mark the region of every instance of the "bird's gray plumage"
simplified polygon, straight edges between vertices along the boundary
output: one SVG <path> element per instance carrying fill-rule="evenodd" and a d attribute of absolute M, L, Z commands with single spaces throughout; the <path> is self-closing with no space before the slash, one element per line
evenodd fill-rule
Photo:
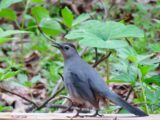
<path fill-rule="evenodd" d="M 67 89 L 70 95 L 73 99 L 81 101 L 83 103 L 87 102 L 89 103 L 97 109 L 99 109 L 99 100 L 96 98 L 100 97 L 104 97 L 107 98 L 118 105 L 122 106 L 130 112 L 136 115 L 141 116 L 146 116 L 148 115 L 139 109 L 131 105 L 125 101 L 120 97 L 109 89 L 105 82 L 96 71 L 95 69 L 91 67 L 91 66 L 81 59 L 74 47 L 68 44 L 64 44 L 59 46 L 61 46 L 61 48 L 60 49 L 63 54 L 64 58 L 64 82 Z M 66 47 L 68 46 L 69 48 Z"/>

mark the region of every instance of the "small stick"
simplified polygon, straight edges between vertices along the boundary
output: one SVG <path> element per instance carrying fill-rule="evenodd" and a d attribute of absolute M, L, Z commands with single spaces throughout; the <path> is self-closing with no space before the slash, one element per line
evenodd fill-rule
<path fill-rule="evenodd" d="M 98 50 L 99 49 L 95 48 L 95 64 L 98 60 Z"/>
<path fill-rule="evenodd" d="M 34 110 L 39 110 L 44 107 L 45 107 L 48 102 L 50 101 L 58 94 L 64 89 L 64 86 L 60 89 L 54 94 L 49 98 L 41 105 Z"/>
<path fill-rule="evenodd" d="M 132 90 L 132 87 L 131 87 L 125 99 L 127 101 L 129 97 L 132 92 L 133 88 Z M 120 107 L 117 112 L 118 114 L 122 109 L 122 107 Z"/>
<path fill-rule="evenodd" d="M 99 59 L 101 60 L 98 60 L 94 65 L 93 63 L 93 67 L 97 67 L 98 63 L 99 64 L 106 59 L 108 59 L 112 52 L 111 51 L 105 56 L 103 56 Z"/>
<path fill-rule="evenodd" d="M 38 105 L 31 100 L 27 99 L 27 98 L 22 96 L 18 94 L 8 90 L 1 87 L 0 88 L 0 89 L 12 94 L 17 96 L 32 104 L 37 108 L 38 108 Z"/>

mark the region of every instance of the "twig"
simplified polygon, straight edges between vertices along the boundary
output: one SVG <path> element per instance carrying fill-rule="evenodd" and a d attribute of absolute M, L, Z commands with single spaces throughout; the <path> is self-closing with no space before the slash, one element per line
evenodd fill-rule
<path fill-rule="evenodd" d="M 63 82 L 63 80 L 61 79 L 59 79 L 56 84 L 53 90 L 52 91 L 51 97 L 52 96 L 55 94 L 56 94 L 56 93 L 60 87 Z M 64 86 L 64 85 L 63 84 L 63 86 Z"/>
<path fill-rule="evenodd" d="M 61 92 L 64 88 L 64 86 L 60 89 L 54 94 L 49 98 L 41 105 L 34 110 L 39 110 L 46 106 L 46 104 L 54 98 L 55 98 L 55 96 Z"/>
<path fill-rule="evenodd" d="M 100 58 L 102 59 L 98 60 L 94 65 L 93 63 L 93 67 L 97 67 L 98 63 L 99 64 L 106 59 L 108 59 L 112 52 L 110 51 L 105 57 L 105 55 Z"/>
<path fill-rule="evenodd" d="M 53 43 L 56 43 L 55 40 L 46 35 L 42 30 L 38 24 L 38 21 L 36 20 L 37 27 L 39 31 L 43 36 L 45 38 Z M 35 19 L 36 19 L 36 18 L 35 17 Z"/>
<path fill-rule="evenodd" d="M 125 99 L 127 101 L 129 97 L 133 90 L 132 87 L 131 87 Z"/>
<path fill-rule="evenodd" d="M 18 94 L 8 90 L 1 87 L 0 88 L 0 89 L 7 92 L 17 96 L 32 104 L 34 105 L 34 107 L 38 108 L 38 105 L 31 100 L 27 99 L 27 98 L 22 96 Z"/>
<path fill-rule="evenodd" d="M 52 100 L 52 102 L 56 102 L 57 100 L 61 100 L 61 99 L 67 99 L 68 101 L 70 101 L 71 104 L 70 104 L 70 106 L 68 106 L 65 110 L 63 110 L 63 112 L 66 112 L 66 111 L 70 110 L 73 105 L 73 103 L 71 99 L 65 96 L 58 96 L 58 97 L 56 97 L 56 98 L 54 97 L 54 99 L 53 98 L 46 102 L 47 102 L 41 105 L 38 109 L 39 110 L 48 104 L 46 105 L 50 100 Z M 58 108 L 58 106 L 56 108 Z M 52 99 L 53 99 L 53 100 Z"/>
<path fill-rule="evenodd" d="M 81 52 L 78 54 L 82 57 L 84 54 L 88 49 L 87 47 L 86 47 L 84 48 L 83 48 Z"/>
<path fill-rule="evenodd" d="M 61 77 L 61 78 L 64 82 L 64 78 L 62 74 L 60 73 L 57 74 Z"/>
<path fill-rule="evenodd" d="M 110 70 L 109 61 L 107 58 L 106 63 L 106 76 L 107 80 L 109 80 L 110 76 L 109 72 L 110 74 Z"/>
<path fill-rule="evenodd" d="M 129 97 L 133 90 L 132 87 L 131 87 L 125 99 L 127 101 Z M 121 106 L 117 112 L 118 113 L 123 109 Z"/>
<path fill-rule="evenodd" d="M 64 112 L 62 113 L 66 112 L 72 108 L 73 104 L 72 100 L 70 98 L 63 96 L 59 99 L 61 99 L 66 98 L 69 102 L 70 100 L 71 105 L 70 103 L 70 107 L 69 105 L 68 108 L 67 108 L 61 112 Z"/>
<path fill-rule="evenodd" d="M 47 36 L 42 30 L 38 24 L 37 22 L 37 27 L 39 31 L 43 36 L 43 37 L 52 42 L 55 41 L 55 40 Z"/>
<path fill-rule="evenodd" d="M 99 49 L 95 48 L 95 64 L 98 60 L 98 50 Z"/>
<path fill-rule="evenodd" d="M 115 1 L 113 0 L 109 8 L 107 9 L 104 2 L 106 0 L 99 0 L 102 5 L 104 9 L 104 14 L 103 21 L 106 21 L 108 16 L 109 16 L 109 11 L 111 10 L 115 3 Z"/>

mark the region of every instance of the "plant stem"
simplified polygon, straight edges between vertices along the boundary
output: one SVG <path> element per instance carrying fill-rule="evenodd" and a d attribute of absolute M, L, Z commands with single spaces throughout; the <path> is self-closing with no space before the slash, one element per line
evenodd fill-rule
<path fill-rule="evenodd" d="M 27 0 L 24 11 L 23 11 L 22 16 L 22 20 L 21 24 L 22 22 L 20 29 L 23 30 L 24 29 L 24 25 L 25 19 L 24 17 L 27 12 L 29 5 L 30 0 Z M 24 57 L 24 50 L 23 39 L 23 35 L 20 35 L 20 40 L 21 44 L 20 45 L 21 55 L 20 59 L 21 57 L 20 62 L 23 63 L 24 59 L 23 61 Z"/>
<path fill-rule="evenodd" d="M 29 6 L 30 0 L 27 0 L 24 11 L 23 10 L 22 18 L 22 22 L 21 29 L 25 28 L 24 27 L 24 21 L 25 21 L 24 17 L 27 12 Z"/>
<path fill-rule="evenodd" d="M 109 64 L 109 60 L 107 58 L 106 63 L 106 67 L 107 67 L 106 71 L 106 75 L 108 75 L 106 77 L 108 81 L 109 79 L 109 75 L 110 69 Z"/>
<path fill-rule="evenodd" d="M 110 75 L 109 74 L 110 72 L 109 59 L 106 59 L 106 72 L 107 84 L 109 79 L 110 79 Z M 112 51 L 108 51 L 108 54 L 112 53 L 110 52 Z"/>
<path fill-rule="evenodd" d="M 143 80 L 142 82 L 143 78 L 143 76 L 140 80 L 142 91 L 142 95 L 145 105 L 144 103 L 145 107 L 145 110 L 147 114 L 149 114 L 149 110 L 147 104 L 147 99 L 145 94 L 145 90 L 143 84 Z"/>

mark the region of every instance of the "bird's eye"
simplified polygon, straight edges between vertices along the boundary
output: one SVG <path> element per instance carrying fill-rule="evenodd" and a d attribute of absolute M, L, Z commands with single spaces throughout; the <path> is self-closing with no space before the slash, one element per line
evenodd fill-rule
<path fill-rule="evenodd" d="M 69 46 L 66 46 L 64 47 L 66 51 L 67 50 L 69 49 Z"/>

